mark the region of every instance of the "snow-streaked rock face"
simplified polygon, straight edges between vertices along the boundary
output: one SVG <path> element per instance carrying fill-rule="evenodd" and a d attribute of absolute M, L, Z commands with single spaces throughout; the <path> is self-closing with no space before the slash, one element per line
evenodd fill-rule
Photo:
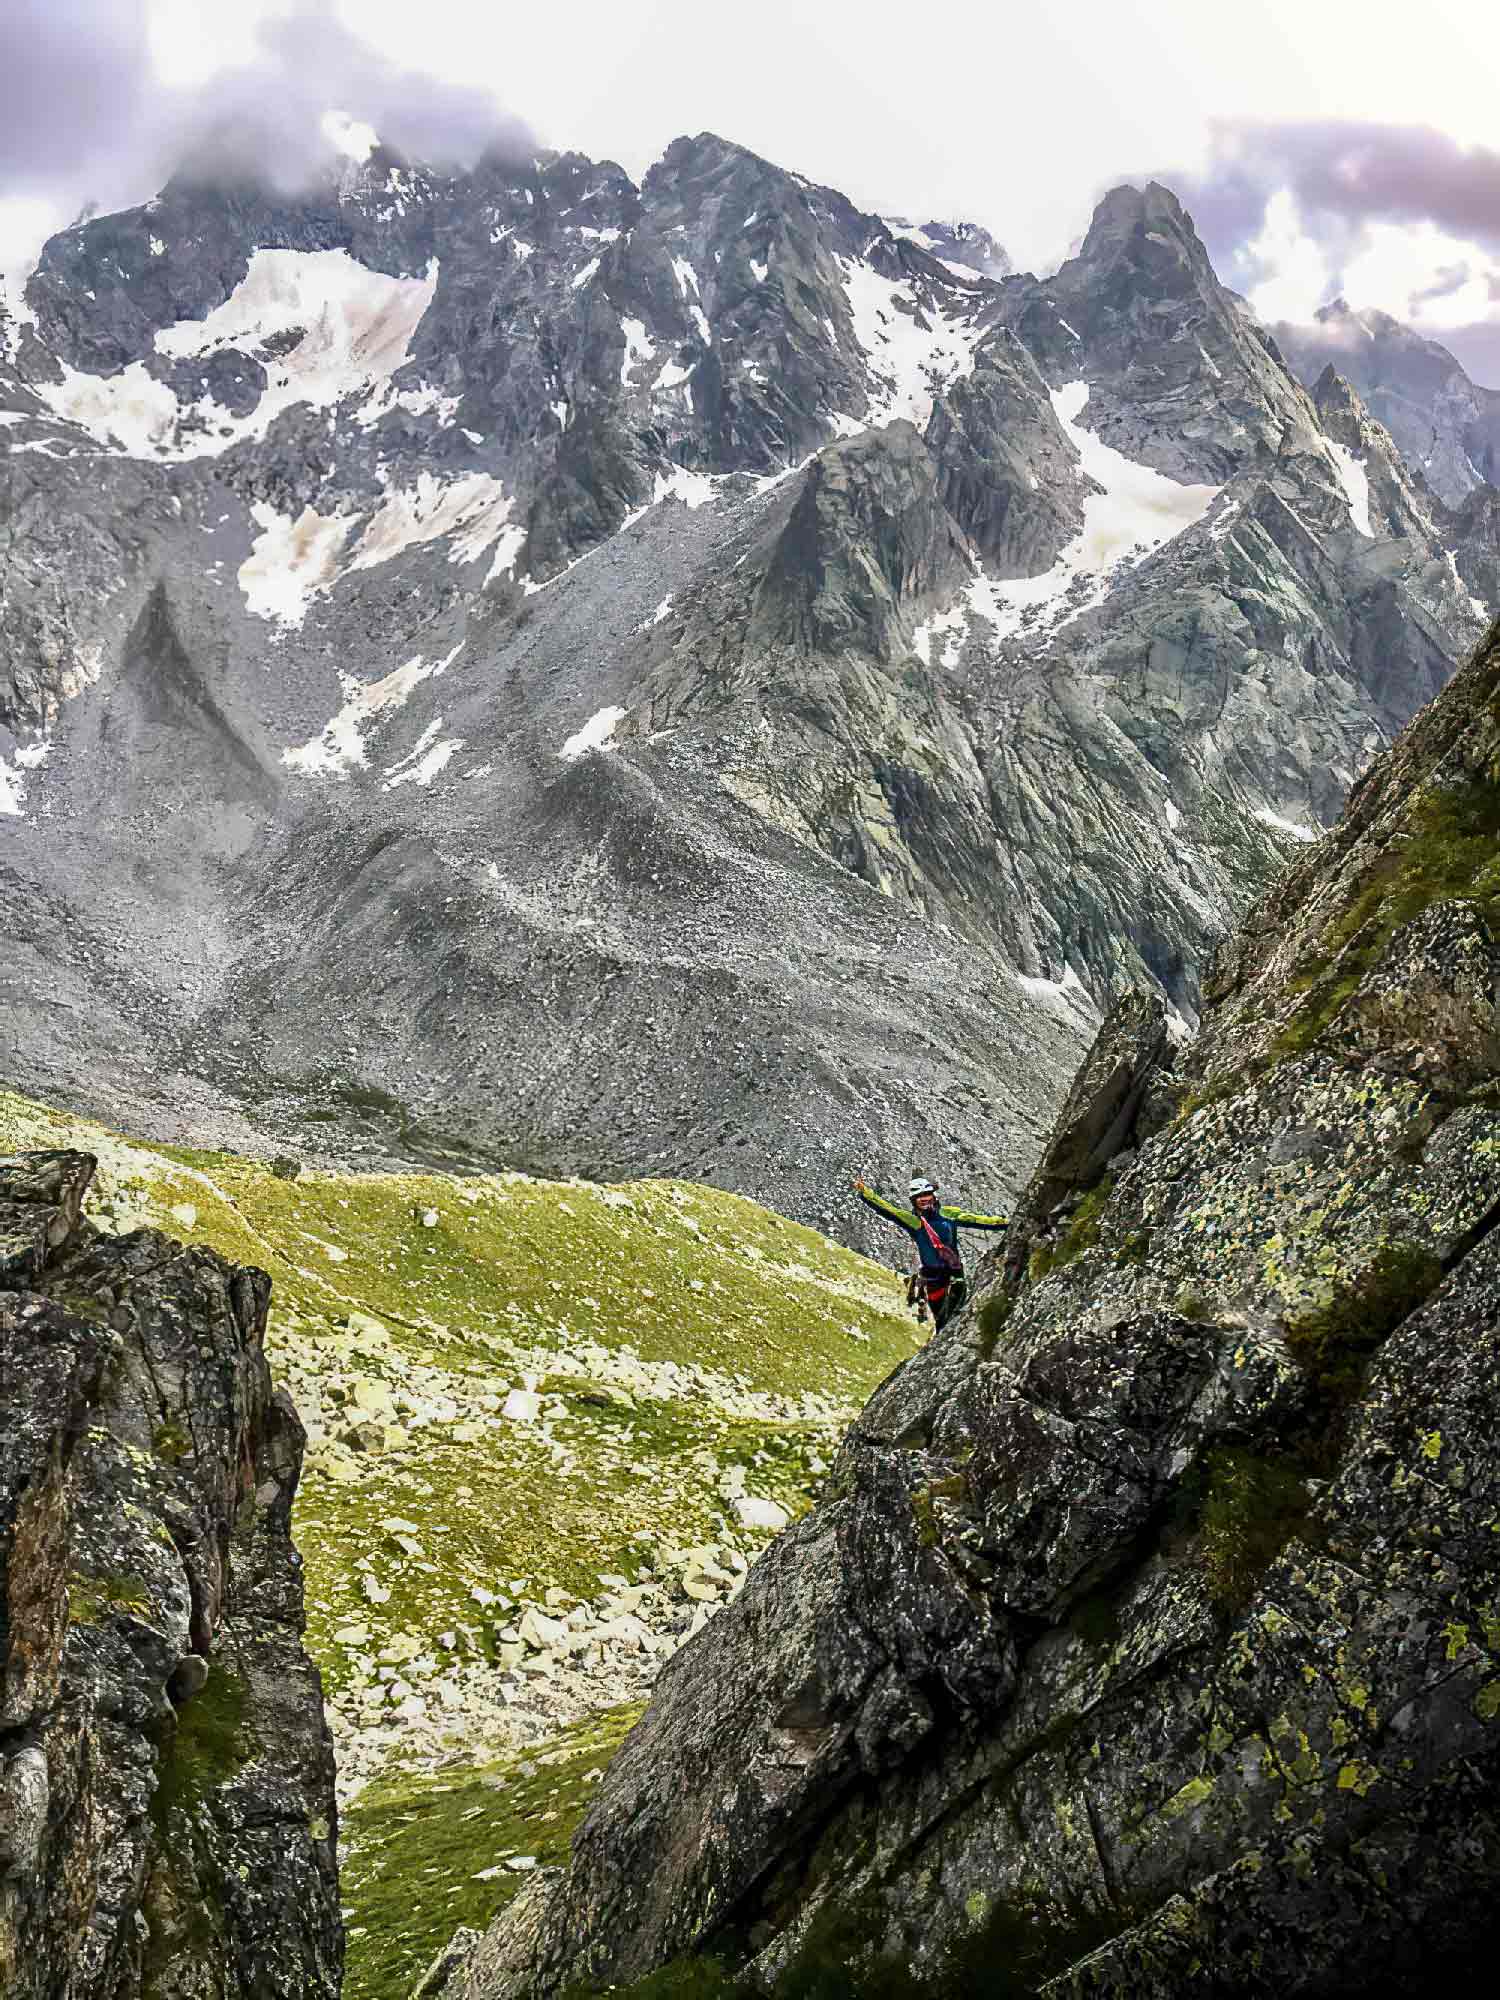
<path fill-rule="evenodd" d="M 228 298 L 206 315 L 155 330 L 153 355 L 185 365 L 166 380 L 151 375 L 141 360 L 102 378 L 63 364 L 60 385 L 40 384 L 41 398 L 56 416 L 85 430 L 97 443 L 135 456 L 165 458 L 218 455 L 242 439 L 263 437 L 281 411 L 300 405 L 322 409 L 377 389 L 405 363 L 412 334 L 432 301 L 438 277 L 435 259 L 421 279 L 391 277 L 358 263 L 347 251 L 254 250 L 245 276 Z M 232 378 L 242 412 L 215 399 L 212 377 L 227 363 L 244 365 Z M 196 369 L 203 395 L 184 404 L 178 385 Z"/>
<path fill-rule="evenodd" d="M 153 205 L 64 232 L 0 323 L 0 799 L 16 933 L 16 1058 L 38 1089 L 64 1086 L 53 1012 L 30 1000 L 38 963 L 60 966 L 73 1020 L 99 1039 L 101 1089 L 140 1122 L 169 1074 L 174 1113 L 231 1142 L 317 1114 L 335 1146 L 623 1174 L 663 1166 L 721 1177 L 823 1224 L 852 1227 L 841 1162 L 919 1157 L 999 1202 L 1020 1176 L 1079 1043 L 1118 980 L 1151 978 L 1191 1020 L 1201 964 L 1224 923 L 1298 835 L 1326 824 L 1369 757 L 1440 684 L 1500 590 L 1489 487 L 1448 511 L 1336 377 L 1307 394 L 1213 272 L 1181 207 L 1159 187 L 1107 196 L 1078 255 L 1047 281 L 1007 274 L 993 241 L 966 225 L 886 221 L 709 134 L 676 141 L 642 182 L 574 154 L 443 177 L 374 149 L 297 203 L 174 182 Z M 500 1052 L 542 1039 L 518 1071 Z"/>
<path fill-rule="evenodd" d="M 1453 507 L 1500 476 L 1500 392 L 1474 384 L 1449 350 L 1377 309 L 1353 310 L 1341 298 L 1322 308 L 1311 325 L 1276 324 L 1272 329 L 1278 345 L 1298 375 L 1310 388 L 1329 366 L 1350 383 L 1372 415 L 1385 427 L 1406 459 L 1444 502 Z"/>

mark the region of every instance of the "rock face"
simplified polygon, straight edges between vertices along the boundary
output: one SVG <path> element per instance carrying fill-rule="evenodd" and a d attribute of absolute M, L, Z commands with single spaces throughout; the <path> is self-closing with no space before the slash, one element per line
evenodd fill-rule
<path fill-rule="evenodd" d="M 982 230 L 891 222 L 709 133 L 675 141 L 638 186 L 615 165 L 566 154 L 442 175 L 381 152 L 296 199 L 175 181 L 152 205 L 63 232 L 0 316 L 0 897 L 14 946 L 1 973 L 16 1081 L 57 1100 L 86 1068 L 98 1109 L 135 1129 L 259 1149 L 617 1176 L 668 1171 L 738 1187 L 821 1227 L 862 1233 L 843 1163 L 898 1176 L 917 1163 L 988 1207 L 1015 1193 L 1104 1007 L 1122 987 L 1151 984 L 1190 1026 L 1211 948 L 1291 847 L 1332 821 L 1360 770 L 1446 679 L 1500 594 L 1500 503 L 1487 485 L 1447 510 L 1337 377 L 1307 393 L 1214 271 L 1181 204 L 1159 185 L 1108 194 L 1075 257 L 1047 281 L 1010 273 Z"/>
<path fill-rule="evenodd" d="M 342 1970 L 331 1749 L 316 1671 L 301 1648 L 302 1582 L 288 1523 L 301 1463 L 302 1431 L 288 1399 L 272 1392 L 262 1348 L 269 1280 L 148 1230 L 102 1238 L 78 1218 L 94 1162 L 85 1154 L 34 1153 L 0 1164 L 0 1989 L 19 2000 L 189 2000 L 233 1991 L 279 2000 L 335 2000 Z"/>
<path fill-rule="evenodd" d="M 1160 1017 L 1130 1000 L 1108 1021 L 1018 1217 L 1026 1279 L 980 1284 L 977 1305 L 886 1381 L 845 1441 L 825 1501 L 778 1539 L 730 1608 L 670 1664 L 575 1839 L 570 1870 L 535 1880 L 442 1989 L 465 2000 L 508 2000 L 623 1983 L 680 1958 L 709 1958 L 763 1990 L 829 1962 L 877 1990 L 1038 1991 L 1057 1996 L 1417 1993 L 1436 1974 L 1485 1962 L 1498 1868 L 1500 1432 L 1500 628 L 1358 789 L 1339 826 L 1280 879 L 1215 965 L 1203 1031 L 1162 1091 Z M 1050 1242 L 1030 1241 L 1034 1220 L 1090 1174 L 1093 1188 Z"/>
<path fill-rule="evenodd" d="M 1494 484 L 1500 469 L 1500 392 L 1475 384 L 1449 350 L 1377 309 L 1352 310 L 1341 297 L 1320 309 L 1311 325 L 1277 324 L 1273 329 L 1278 345 L 1308 386 L 1330 365 L 1350 383 L 1372 415 L 1388 430 L 1409 464 L 1422 472 L 1435 494 L 1456 509 L 1475 491 Z"/>

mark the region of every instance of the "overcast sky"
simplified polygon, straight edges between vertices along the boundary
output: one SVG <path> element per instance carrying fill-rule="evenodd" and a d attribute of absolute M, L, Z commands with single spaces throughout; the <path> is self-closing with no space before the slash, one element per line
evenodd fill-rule
<path fill-rule="evenodd" d="M 243 0 L 220 10 L 197 0 L 0 0 L 0 266 L 16 264 L 89 201 L 115 208 L 147 197 L 187 149 L 215 141 L 290 178 L 316 162 L 322 112 L 342 109 L 408 150 L 463 160 L 492 138 L 612 156 L 638 177 L 678 132 L 713 129 L 883 212 L 976 219 L 992 229 L 1023 268 L 1052 268 L 1081 234 L 1098 193 L 1122 179 L 1162 178 L 1186 200 L 1223 276 L 1270 318 L 1304 319 L 1336 291 L 1409 320 L 1453 348 L 1480 379 L 1500 384 L 1500 153 L 1487 149 L 1500 96 L 1500 10 L 1482 0 L 1428 0 L 1424 7 L 1354 0 L 1074 0 L 1067 8 L 989 0 L 766 0 L 727 8 L 705 0 L 579 0 L 555 7 L 484 0 Z"/>

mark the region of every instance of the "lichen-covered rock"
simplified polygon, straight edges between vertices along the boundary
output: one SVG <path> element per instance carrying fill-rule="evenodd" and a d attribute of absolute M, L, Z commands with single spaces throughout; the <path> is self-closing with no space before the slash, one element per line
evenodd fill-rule
<path fill-rule="evenodd" d="M 1031 1250 L 1026 1280 L 1002 1279 L 881 1387 L 844 1443 L 823 1505 L 779 1539 L 732 1607 L 672 1662 L 575 1838 L 570 1869 L 538 1880 L 451 1977 L 460 2000 L 510 2000 L 623 1983 L 682 1957 L 708 1958 L 765 1991 L 824 1959 L 859 1985 L 896 1969 L 920 1990 L 1101 1995 L 1367 1996 L 1483 1962 L 1500 1861 L 1500 1072 L 1496 836 L 1500 829 L 1500 629 L 1355 795 L 1345 822 L 1278 884 L 1219 963 L 1216 1006 L 1163 1103 L 1150 1099 L 1165 1040 L 1159 1010 L 1131 1003 L 1106 1024 L 1045 1153 L 1024 1214 L 1067 1213 Z"/>
<path fill-rule="evenodd" d="M 94 1161 L 79 1153 L 35 1153 L 0 1164 L 0 1740 L 0 1990 L 17 2000 L 186 2000 L 245 1993 L 276 2000 L 334 2000 L 341 1977 L 332 1756 L 316 1671 L 302 1649 L 302 1581 L 288 1526 L 301 1462 L 302 1429 L 286 1396 L 272 1392 L 263 1346 L 268 1279 L 148 1230 L 102 1238 L 79 1218 Z"/>

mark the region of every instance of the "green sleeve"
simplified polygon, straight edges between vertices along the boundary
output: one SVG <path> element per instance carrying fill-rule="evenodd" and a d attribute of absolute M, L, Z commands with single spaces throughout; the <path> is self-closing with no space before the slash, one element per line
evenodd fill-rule
<path fill-rule="evenodd" d="M 873 1190 L 867 1188 L 855 1190 L 861 1200 L 876 1212 L 914 1235 L 918 1233 L 921 1226 L 919 1218 L 912 1212 L 901 1208 Z"/>
<path fill-rule="evenodd" d="M 1009 1225 L 1009 1217 L 977 1214 L 955 1207 L 944 1206 L 940 1212 L 947 1219 L 962 1227 L 973 1228 L 995 1231 L 1007 1229 Z"/>

